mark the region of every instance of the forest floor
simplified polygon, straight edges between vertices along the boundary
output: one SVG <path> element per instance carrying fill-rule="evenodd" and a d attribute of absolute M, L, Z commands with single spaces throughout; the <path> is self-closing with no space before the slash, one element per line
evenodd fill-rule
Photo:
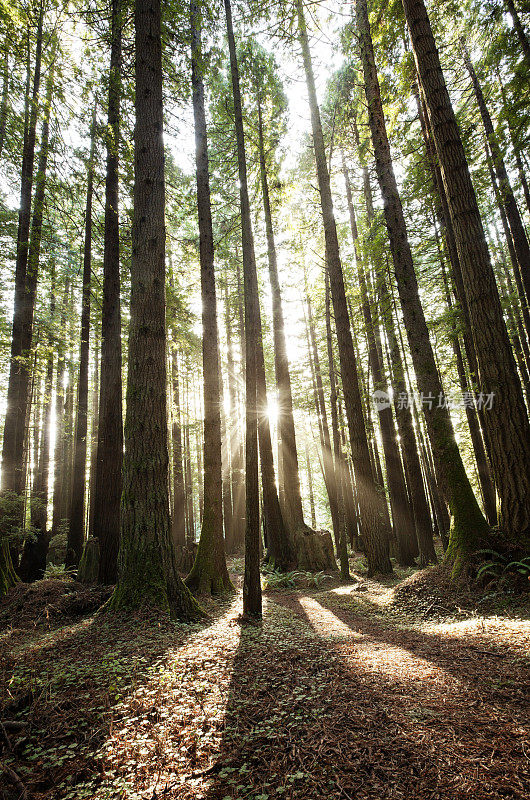
<path fill-rule="evenodd" d="M 0 715 L 6 730 L 0 729 L 0 797 L 9 800 L 23 796 L 36 799 L 221 800 L 311 800 L 315 798 L 395 799 L 528 798 L 530 794 L 530 626 L 528 608 L 484 610 L 444 594 L 443 583 L 433 570 L 383 584 L 358 577 L 353 585 L 324 584 L 311 589 L 266 591 L 263 626 L 240 626 L 241 597 L 207 604 L 210 619 L 192 626 L 176 625 L 155 617 L 119 618 L 79 615 L 79 608 L 94 610 L 106 593 L 100 589 L 76 590 L 80 586 L 57 580 L 15 589 L 0 611 Z"/>

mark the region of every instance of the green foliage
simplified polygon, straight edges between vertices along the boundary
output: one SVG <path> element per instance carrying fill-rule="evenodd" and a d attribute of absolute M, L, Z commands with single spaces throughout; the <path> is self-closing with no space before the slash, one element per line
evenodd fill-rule
<path fill-rule="evenodd" d="M 480 565 L 477 571 L 477 580 L 481 582 L 495 585 L 498 588 L 513 588 L 524 581 L 530 581 L 530 556 L 525 556 L 519 559 L 513 558 L 513 554 L 509 554 L 501 553 L 494 550 L 487 549 L 478 551 L 477 555 L 487 557 L 486 561 Z"/>
<path fill-rule="evenodd" d="M 322 572 L 315 573 L 306 571 L 301 571 L 281 572 L 275 569 L 273 565 L 264 564 L 262 568 L 262 573 L 264 574 L 263 589 L 279 589 L 283 588 L 292 589 L 319 589 L 323 587 L 325 583 L 331 581 L 331 576 Z"/>
<path fill-rule="evenodd" d="M 76 572 L 75 568 L 67 567 L 63 564 L 59 564 L 49 563 L 44 573 L 44 579 L 55 579 L 74 580 Z"/>

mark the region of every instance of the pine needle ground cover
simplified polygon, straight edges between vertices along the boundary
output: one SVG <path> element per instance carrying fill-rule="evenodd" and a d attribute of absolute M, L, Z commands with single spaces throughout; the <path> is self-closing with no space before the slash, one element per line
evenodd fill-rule
<path fill-rule="evenodd" d="M 443 620 L 409 613 L 391 600 L 400 590 L 369 581 L 362 584 L 314 590 L 272 590 L 265 599 L 263 626 L 240 626 L 241 596 L 227 602 L 210 602 L 208 622 L 189 626 L 172 624 L 153 616 L 110 620 L 95 615 L 65 622 L 41 613 L 35 625 L 35 597 L 29 616 L 20 608 L 19 618 L 2 632 L 2 798 L 64 799 L 151 800 L 158 798 L 267 800 L 275 798 L 475 798 L 527 798 L 530 792 L 529 716 L 528 712 L 530 623 L 520 618 L 464 612 Z"/>

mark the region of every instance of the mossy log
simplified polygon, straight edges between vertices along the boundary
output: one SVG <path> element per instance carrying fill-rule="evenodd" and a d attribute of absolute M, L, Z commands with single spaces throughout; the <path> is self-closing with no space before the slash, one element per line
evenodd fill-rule
<path fill-rule="evenodd" d="M 314 530 L 306 526 L 296 531 L 293 535 L 293 542 L 296 554 L 297 568 L 302 571 L 320 572 L 321 571 L 337 571 L 337 564 L 335 559 L 333 543 L 331 533 L 327 530 Z"/>
<path fill-rule="evenodd" d="M 87 584 L 94 584 L 98 582 L 100 552 L 98 539 L 94 537 L 90 537 L 86 542 L 83 549 L 79 565 L 77 578 L 80 583 Z"/>

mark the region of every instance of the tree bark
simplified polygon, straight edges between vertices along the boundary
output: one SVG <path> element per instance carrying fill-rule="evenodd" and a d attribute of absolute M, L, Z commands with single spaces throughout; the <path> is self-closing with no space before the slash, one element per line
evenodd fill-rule
<path fill-rule="evenodd" d="M 269 274 L 272 297 L 275 369 L 278 409 L 278 428 L 281 441 L 281 454 L 285 515 L 288 528 L 291 533 L 304 525 L 300 486 L 299 469 L 293 410 L 292 392 L 286 344 L 280 284 L 278 274 L 276 250 L 270 201 L 264 142 L 261 98 L 258 90 L 257 100 L 259 160 L 267 243 Z"/>
<path fill-rule="evenodd" d="M 173 404 L 172 435 L 173 453 L 173 514 L 171 522 L 171 528 L 173 545 L 177 550 L 186 546 L 186 532 L 185 528 L 186 516 L 186 500 L 184 482 L 181 415 L 178 366 L 178 356 L 174 341 L 171 353 Z"/>
<path fill-rule="evenodd" d="M 2 449 L 1 492 L 19 496 L 17 519 L 14 526 L 21 526 L 23 518 L 23 493 L 25 488 L 24 453 L 24 443 L 29 379 L 27 356 L 23 348 L 26 289 L 31 216 L 31 201 L 38 107 L 38 98 L 40 86 L 42 51 L 44 3 L 40 2 L 36 42 L 36 52 L 32 94 L 29 105 L 24 135 L 21 171 L 21 182 L 15 272 L 15 290 L 9 376 L 8 382 L 6 411 Z M 15 583 L 15 574 L 11 560 L 8 541 L 3 536 L 0 545 L 0 597 Z M 29 34 L 28 30 L 28 59 L 29 55 Z"/>
<path fill-rule="evenodd" d="M 195 562 L 186 580 L 187 587 L 200 594 L 220 594 L 233 591 L 226 564 L 223 531 L 222 452 L 220 396 L 220 362 L 218 339 L 216 291 L 214 265 L 214 249 L 210 193 L 208 146 L 204 99 L 203 64 L 201 45 L 201 21 L 200 10 L 196 0 L 191 0 L 190 5 L 192 84 L 192 95 L 195 129 L 197 204 L 198 212 L 202 310 L 202 335 L 204 418 L 204 492 L 202 526 Z"/>
<path fill-rule="evenodd" d="M 483 391 L 494 396 L 493 406 L 485 415 L 494 476 L 499 498 L 499 524 L 513 544 L 525 546 L 530 536 L 530 426 L 525 407 L 521 386 L 504 320 L 478 206 L 455 116 L 447 90 L 431 26 L 423 0 L 402 0 L 411 36 L 415 59 L 425 97 L 458 248 L 478 364 L 478 382 Z"/>
<path fill-rule="evenodd" d="M 414 540 L 410 541 L 414 531 L 414 523 L 408 500 L 404 475 L 400 457 L 390 401 L 387 405 L 378 404 L 378 412 L 385 462 L 393 525 L 398 547 L 398 561 L 403 566 L 410 566 L 415 563 Z M 356 265 L 361 297 L 361 305 L 368 343 L 368 353 L 375 391 L 386 391 L 388 387 L 384 379 L 382 367 L 376 341 L 375 327 L 371 309 L 365 272 L 360 249 L 358 231 L 352 196 L 349 174 L 343 154 L 342 162 L 350 224 L 354 247 Z"/>
<path fill-rule="evenodd" d="M 101 584 L 113 584 L 116 580 L 120 530 L 120 506 L 122 489 L 123 437 L 122 402 L 122 360 L 121 337 L 120 286 L 119 180 L 120 112 L 121 90 L 123 9 L 121 0 L 112 0 L 111 13 L 111 42 L 107 118 L 105 197 L 101 349 L 99 416 L 94 506 L 94 532 L 99 540 L 100 554 L 98 579 Z"/>
<path fill-rule="evenodd" d="M 31 519 L 32 526 L 35 530 L 35 538 L 31 537 L 26 540 L 19 567 L 19 573 L 22 580 L 27 581 L 34 581 L 43 577 L 46 567 L 46 559 L 50 537 L 47 530 L 50 448 L 50 441 L 52 414 L 52 393 L 54 366 L 54 345 L 52 329 L 55 323 L 55 265 L 52 263 L 50 311 L 50 330 L 48 336 L 48 352 L 42 404 L 42 418 L 37 475 L 32 490 Z"/>
<path fill-rule="evenodd" d="M 63 516 L 62 498 L 63 494 L 63 486 L 65 471 L 65 389 L 66 365 L 65 353 L 66 345 L 64 339 L 67 317 L 67 312 L 70 289 L 70 280 L 68 275 L 65 282 L 60 321 L 60 336 L 57 346 L 58 353 L 56 379 L 55 414 L 55 427 L 56 425 L 54 457 L 53 496 L 52 537 L 58 534 Z"/>
<path fill-rule="evenodd" d="M 261 583 L 259 566 L 260 554 L 259 492 L 258 477 L 258 425 L 257 402 L 257 342 L 258 334 L 257 317 L 260 309 L 256 306 L 257 282 L 248 188 L 240 85 L 230 0 L 224 0 L 230 58 L 231 78 L 234 103 L 235 123 L 237 146 L 242 232 L 243 268 L 245 308 L 245 353 L 246 417 L 245 457 L 246 469 L 245 477 L 246 499 L 245 554 L 245 564 L 243 588 L 243 611 L 244 617 L 262 620 L 262 606 Z"/>
<path fill-rule="evenodd" d="M 378 573 L 389 574 L 393 571 L 389 556 L 388 536 L 384 526 L 383 498 L 372 476 L 368 444 L 365 430 L 357 370 L 349 319 L 327 163 L 306 26 L 303 11 L 302 0 L 297 0 L 298 34 L 302 50 L 311 115 L 312 130 L 326 247 L 326 255 L 330 276 L 330 283 L 337 335 L 344 398 L 357 486 L 359 494 L 359 507 L 362 520 L 364 541 L 370 574 Z"/>
<path fill-rule="evenodd" d="M 327 490 L 335 545 L 337 556 L 340 552 L 340 517 L 338 485 L 329 430 L 327 412 L 324 395 L 322 376 L 312 309 L 308 291 L 306 286 L 307 323 L 309 351 L 312 362 L 312 370 L 314 377 L 314 387 L 315 403 L 321 435 L 321 444 L 324 476 Z"/>
<path fill-rule="evenodd" d="M 326 339 L 330 386 L 330 402 L 332 427 L 335 483 L 337 493 L 339 520 L 339 536 L 338 549 L 341 579 L 345 581 L 351 580 L 347 547 L 347 536 L 346 519 L 347 507 L 345 493 L 346 467 L 341 445 L 338 418 L 338 407 L 337 388 L 332 340 L 329 275 L 326 270 L 325 288 L 326 326 Z"/>
<path fill-rule="evenodd" d="M 0 104 L 0 156 L 2 154 L 5 142 L 8 107 L 9 85 L 9 49 L 8 42 L 5 40 L 4 47 L 4 61 L 2 73 L 2 88 Z"/>
<path fill-rule="evenodd" d="M 437 470 L 442 482 L 442 489 L 452 515 L 451 539 L 454 559 L 459 560 L 464 550 L 472 550 L 483 544 L 489 533 L 489 527 L 474 496 L 455 438 L 449 410 L 445 405 L 443 388 L 436 365 L 425 318 L 418 291 L 418 286 L 401 202 L 394 173 L 384 117 L 368 17 L 366 0 L 357 0 L 356 10 L 370 127 L 376 163 L 377 176 L 383 197 L 385 218 L 396 276 L 403 317 L 413 361 L 418 387 L 424 399 L 423 409 Z"/>
<path fill-rule="evenodd" d="M 514 0 L 506 0 L 506 6 L 511 17 L 521 46 L 526 63 L 528 68 L 530 68 L 530 43 L 527 36 L 516 8 L 515 5 Z"/>
<path fill-rule="evenodd" d="M 92 416 L 91 436 L 90 459 L 89 505 L 88 538 L 97 538 L 94 534 L 94 508 L 95 486 L 97 459 L 98 424 L 99 414 L 99 365 L 100 343 L 97 329 L 96 328 L 94 339 L 94 355 L 92 401 L 91 417 Z M 99 548 L 98 550 L 98 570 L 99 568 Z"/>
<path fill-rule="evenodd" d="M 77 403 L 77 415 L 74 442 L 74 454 L 71 510 L 67 543 L 66 566 L 78 566 L 81 557 L 84 540 L 87 440 L 89 348 L 91 301 L 92 253 L 92 212 L 94 185 L 95 134 L 96 120 L 96 103 L 94 103 L 91 130 L 91 144 L 87 175 L 87 188 L 85 214 L 81 316 L 80 349 Z"/>
<path fill-rule="evenodd" d="M 192 620 L 202 615 L 202 611 L 178 575 L 174 550 L 171 542 L 168 485 L 168 454 L 165 297 L 165 193 L 164 170 L 161 21 L 160 0 L 136 0 L 134 12 L 135 34 L 135 100 L 136 122 L 134 138 L 134 178 L 131 277 L 131 290 L 127 393 L 120 549 L 118 559 L 118 582 L 107 607 L 112 610 L 157 607 L 182 620 Z"/>
<path fill-rule="evenodd" d="M 530 305 L 530 248 L 502 154 L 495 133 L 492 120 L 486 103 L 482 89 L 469 55 L 463 43 L 462 50 L 464 62 L 470 76 L 488 144 L 497 179 L 499 195 L 504 208 L 509 225 L 518 262 L 513 267 L 519 268 L 526 295 L 526 305 Z"/>
<path fill-rule="evenodd" d="M 228 393 L 229 397 L 228 420 L 230 447 L 231 489 L 233 506 L 232 533 L 229 552 L 237 552 L 244 542 L 245 517 L 245 483 L 243 471 L 243 459 L 242 454 L 243 444 L 237 409 L 237 401 L 236 380 L 232 340 L 232 331 L 229 300 L 227 291 L 225 298 L 225 320 L 227 347 Z M 238 312 L 240 304 L 240 299 L 238 294 Z M 236 269 L 239 276 L 239 263 Z"/>
<path fill-rule="evenodd" d="M 495 489 L 491 477 L 490 467 L 481 433 L 477 411 L 473 399 L 471 403 L 466 401 L 465 409 L 473 450 L 475 457 L 484 509 L 489 524 L 493 526 L 497 524 L 496 500 Z M 459 382 L 463 397 L 470 396 L 474 399 L 474 395 L 468 381 L 457 328 L 452 316 L 450 336 L 456 363 Z M 454 309 L 449 283 L 445 268 L 443 256 L 439 243 L 439 256 L 447 305 L 451 315 Z M 438 241 L 438 234 L 435 228 L 437 241 Z"/>

